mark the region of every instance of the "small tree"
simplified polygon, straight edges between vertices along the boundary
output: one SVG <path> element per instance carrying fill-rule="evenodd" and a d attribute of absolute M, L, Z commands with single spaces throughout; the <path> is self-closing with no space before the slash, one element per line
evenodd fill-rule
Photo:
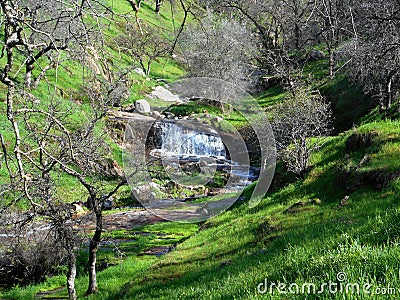
<path fill-rule="evenodd" d="M 320 141 L 322 137 L 330 132 L 331 128 L 331 112 L 329 104 L 325 103 L 319 92 L 313 92 L 305 88 L 297 90 L 284 101 L 276 105 L 272 111 L 273 115 L 271 124 L 274 131 L 277 146 L 278 156 L 287 164 L 287 169 L 301 177 L 303 177 L 309 166 L 311 152 L 317 150 L 321 145 Z"/>
<path fill-rule="evenodd" d="M 171 44 L 164 38 L 160 29 L 156 27 L 146 24 L 142 25 L 141 29 L 143 33 L 141 33 L 135 25 L 129 24 L 130 28 L 126 32 L 126 34 L 118 39 L 118 42 L 122 50 L 126 53 L 131 56 L 134 61 L 138 61 L 144 73 L 149 77 L 151 69 L 151 64 L 158 58 L 167 56 L 170 52 Z"/>

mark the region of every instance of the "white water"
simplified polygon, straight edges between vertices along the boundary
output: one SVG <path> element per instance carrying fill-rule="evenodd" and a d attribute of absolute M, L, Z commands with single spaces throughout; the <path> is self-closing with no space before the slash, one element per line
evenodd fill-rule
<path fill-rule="evenodd" d="M 150 153 L 153 157 L 162 158 L 171 165 L 175 166 L 179 166 L 181 161 L 198 162 L 206 156 L 212 159 L 207 163 L 208 167 L 218 169 L 231 175 L 231 184 L 223 188 L 228 191 L 234 191 L 241 190 L 258 177 L 255 174 L 255 169 L 250 166 L 246 166 L 227 159 L 225 147 L 219 135 L 214 131 L 205 132 L 191 128 L 185 127 L 184 124 L 178 124 L 171 122 L 159 122 L 155 125 L 161 130 L 159 137 L 161 141 L 158 149 L 153 149 Z"/>
<path fill-rule="evenodd" d="M 168 154 L 180 156 L 204 156 L 225 157 L 226 155 L 225 147 L 220 137 L 217 135 L 208 134 L 203 132 L 198 132 L 173 123 L 164 122 L 160 124 L 162 132 L 162 142 L 161 149 L 164 154 Z"/>

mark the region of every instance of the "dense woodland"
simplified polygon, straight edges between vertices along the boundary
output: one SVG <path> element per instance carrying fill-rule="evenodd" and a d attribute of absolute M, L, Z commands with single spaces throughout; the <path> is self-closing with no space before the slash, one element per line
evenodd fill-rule
<path fill-rule="evenodd" d="M 96 294 L 101 299 L 110 299 L 122 292 L 121 299 L 157 298 L 158 283 L 166 284 L 162 299 L 256 297 L 257 283 L 268 264 L 284 265 L 278 253 L 286 251 L 294 263 L 285 270 L 270 270 L 277 282 L 282 276 L 295 282 L 320 276 L 327 280 L 343 269 L 356 281 L 356 274 L 377 284 L 399 283 L 397 261 L 399 180 L 400 52 L 400 0 L 353 1 L 339 0 L 306 1 L 302 0 L 225 0 L 219 1 L 171 0 L 167 1 L 125 0 L 0 0 L 0 35 L 1 45 L 0 70 L 0 233 L 8 235 L 0 245 L 0 288 L 4 287 L 4 298 L 16 299 L 25 286 L 38 286 L 53 276 L 61 279 L 70 299 Z M 125 281 L 106 292 L 100 289 L 98 251 L 104 235 L 103 222 L 107 200 L 130 198 L 129 178 L 119 173 L 122 151 L 109 126 L 110 111 L 122 110 L 143 97 L 159 84 L 192 77 L 206 77 L 224 80 L 248 91 L 265 110 L 275 135 L 278 164 L 271 190 L 256 211 L 237 205 L 219 219 L 212 219 L 185 233 L 185 237 L 203 238 L 202 243 L 191 238 L 164 260 L 134 261 L 137 279 L 125 272 Z M 250 145 L 254 138 L 230 110 L 213 105 L 212 101 L 192 102 L 167 108 L 182 114 L 204 111 L 230 119 Z M 83 237 L 77 229 L 76 213 L 70 207 L 76 199 L 87 202 L 94 219 L 94 229 Z M 196 275 L 196 264 L 170 269 L 187 250 L 186 259 L 210 259 Z M 50 225 L 48 231 L 32 234 L 32 226 L 44 221 Z M 218 247 L 207 240 L 222 231 L 227 235 Z M 351 194 L 360 201 L 342 215 L 338 211 L 347 205 Z M 265 261 L 257 256 L 270 252 L 276 254 L 275 261 Z M 314 237 L 318 241 L 313 245 L 291 253 Z M 80 285 L 77 293 L 75 282 L 78 277 L 89 279 Z M 232 229 L 237 215 L 241 217 L 239 230 Z M 332 247 L 319 252 L 319 243 Z M 391 280 L 380 272 L 386 266 Z M 320 220 L 314 229 L 308 220 Z M 199 285 L 191 288 L 189 282 L 199 280 Z M 384 202 L 373 207 L 376 197 Z M 243 234 L 241 242 L 233 238 L 239 234 Z M 250 274 L 240 273 L 247 266 Z M 163 275 L 153 273 L 161 267 Z M 371 232 L 380 232 L 381 237 L 373 236 Z M 299 210 L 307 215 L 297 218 Z M 361 216 L 366 209 L 372 214 Z M 204 250 L 196 250 L 203 242 Z M 255 276 L 245 282 L 245 276 Z M 368 263 L 363 266 L 362 255 Z"/>

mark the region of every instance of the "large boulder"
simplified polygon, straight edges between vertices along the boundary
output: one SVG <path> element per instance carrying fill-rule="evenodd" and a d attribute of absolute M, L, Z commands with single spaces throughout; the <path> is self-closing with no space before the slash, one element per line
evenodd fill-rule
<path fill-rule="evenodd" d="M 151 109 L 150 104 L 144 99 L 140 100 L 137 100 L 135 103 L 135 108 L 138 113 L 150 113 Z"/>
<path fill-rule="evenodd" d="M 171 92 L 167 89 L 162 86 L 158 86 L 151 92 L 150 97 L 159 99 L 160 100 L 168 102 L 174 102 L 181 103 L 182 101 L 179 97 Z"/>

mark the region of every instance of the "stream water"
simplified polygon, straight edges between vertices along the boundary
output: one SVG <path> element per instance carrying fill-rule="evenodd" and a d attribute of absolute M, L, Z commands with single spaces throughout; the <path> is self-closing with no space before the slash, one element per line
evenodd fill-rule
<path fill-rule="evenodd" d="M 226 191 L 237 191 L 242 189 L 255 180 L 258 176 L 259 169 L 254 167 L 230 160 L 228 156 L 226 147 L 220 135 L 213 128 L 201 128 L 193 126 L 187 126 L 186 123 L 177 123 L 166 121 L 158 121 L 155 125 L 159 130 L 159 139 L 157 147 L 149 153 L 154 157 L 162 158 L 165 166 L 165 164 L 178 166 L 190 164 L 200 164 L 202 170 L 207 170 L 209 173 L 213 171 L 220 171 L 228 175 L 230 179 L 228 185 L 224 187 Z"/>

